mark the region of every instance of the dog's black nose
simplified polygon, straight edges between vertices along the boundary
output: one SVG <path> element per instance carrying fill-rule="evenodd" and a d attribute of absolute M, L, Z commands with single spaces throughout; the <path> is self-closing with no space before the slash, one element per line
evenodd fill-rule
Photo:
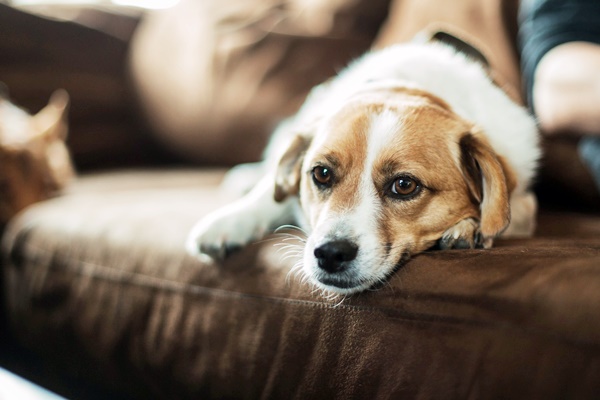
<path fill-rule="evenodd" d="M 341 272 L 346 268 L 348 264 L 347 262 L 355 259 L 358 252 L 358 246 L 347 240 L 338 240 L 325 243 L 314 249 L 314 255 L 318 261 L 318 266 L 322 269 L 330 273 Z"/>

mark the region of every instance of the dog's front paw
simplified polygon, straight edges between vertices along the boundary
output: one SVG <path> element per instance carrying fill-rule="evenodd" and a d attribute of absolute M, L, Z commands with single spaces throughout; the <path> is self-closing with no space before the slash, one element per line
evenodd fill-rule
<path fill-rule="evenodd" d="M 444 233 L 439 241 L 439 247 L 442 249 L 468 249 L 488 247 L 492 245 L 487 243 L 483 239 L 479 228 L 479 224 L 474 218 L 468 218 L 463 220 L 444 232 Z"/>
<path fill-rule="evenodd" d="M 258 239 L 266 234 L 266 227 L 260 224 L 252 213 L 233 209 L 230 207 L 226 207 L 206 216 L 196 224 L 192 229 L 188 236 L 186 243 L 186 249 L 188 253 L 206 262 L 206 256 L 218 261 L 223 260 L 233 253 L 239 250 L 254 240 Z"/>

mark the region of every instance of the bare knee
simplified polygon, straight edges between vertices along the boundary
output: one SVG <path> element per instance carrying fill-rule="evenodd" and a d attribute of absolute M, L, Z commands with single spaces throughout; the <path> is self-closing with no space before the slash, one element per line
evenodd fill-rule
<path fill-rule="evenodd" d="M 582 42 L 573 42 L 561 45 L 551 50 L 542 58 L 535 72 L 533 91 L 533 103 L 542 131 L 549 135 L 568 133 L 581 135 L 588 134 L 600 134 L 600 73 L 600 45 Z"/>

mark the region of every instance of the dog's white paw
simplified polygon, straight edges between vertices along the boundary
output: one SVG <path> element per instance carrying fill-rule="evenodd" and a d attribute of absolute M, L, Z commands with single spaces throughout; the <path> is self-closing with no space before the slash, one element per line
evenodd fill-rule
<path fill-rule="evenodd" d="M 214 260 L 223 260 L 231 254 L 253 241 L 262 238 L 267 232 L 268 226 L 260 222 L 258 218 L 249 210 L 242 210 L 229 206 L 218 210 L 200 220 L 192 229 L 186 241 L 186 249 L 188 253 L 206 262 L 206 255 Z"/>
<path fill-rule="evenodd" d="M 459 222 L 455 225 L 444 232 L 441 239 L 439 241 L 439 245 L 441 249 L 467 249 L 487 247 L 491 247 L 491 242 L 484 241 L 480 232 L 479 224 L 474 218 L 468 218 Z"/>

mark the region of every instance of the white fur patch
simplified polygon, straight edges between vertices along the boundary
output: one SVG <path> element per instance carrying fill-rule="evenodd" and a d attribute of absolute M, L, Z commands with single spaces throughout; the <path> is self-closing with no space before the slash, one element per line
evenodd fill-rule
<path fill-rule="evenodd" d="M 390 143 L 390 142 L 400 134 L 400 126 L 401 122 L 397 113 L 390 110 L 385 110 L 378 114 L 371 116 L 371 123 L 369 128 L 367 156 L 365 167 L 366 171 L 372 170 L 375 161 L 379 155 Z"/>
<path fill-rule="evenodd" d="M 360 257 L 370 263 L 383 257 L 382 245 L 378 233 L 379 229 L 378 225 L 381 213 L 381 203 L 373 179 L 375 165 L 381 154 L 395 137 L 401 134 L 401 122 L 398 115 L 389 109 L 371 117 L 367 142 L 367 153 L 364 163 L 359 191 L 359 203 L 353 211 L 350 221 L 353 229 L 357 234 L 361 251 Z M 374 267 L 370 272 L 376 272 Z"/>
<path fill-rule="evenodd" d="M 400 120 L 398 115 L 389 109 L 384 111 L 371 117 L 367 142 L 367 153 L 363 169 L 359 191 L 360 199 L 360 204 L 357 208 L 357 224 L 369 224 L 369 230 L 374 236 L 377 228 L 375 223 L 378 212 L 380 206 L 376 189 L 374 186 L 373 178 L 374 166 L 381 153 L 400 132 Z"/>

